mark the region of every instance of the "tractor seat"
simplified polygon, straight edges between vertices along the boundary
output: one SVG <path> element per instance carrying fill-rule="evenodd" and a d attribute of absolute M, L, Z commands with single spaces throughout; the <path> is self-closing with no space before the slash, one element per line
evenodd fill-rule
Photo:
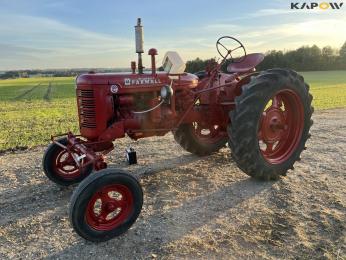
<path fill-rule="evenodd" d="M 230 63 L 227 67 L 227 71 L 231 73 L 241 73 L 250 71 L 263 61 L 264 57 L 264 55 L 260 53 L 253 53 L 245 56 L 245 58 L 241 61 L 237 63 Z"/>

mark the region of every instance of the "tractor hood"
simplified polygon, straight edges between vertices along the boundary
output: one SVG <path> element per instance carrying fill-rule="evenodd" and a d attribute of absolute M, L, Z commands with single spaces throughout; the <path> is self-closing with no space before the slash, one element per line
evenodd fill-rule
<path fill-rule="evenodd" d="M 136 88 L 147 88 L 160 87 L 164 85 L 170 84 L 171 81 L 166 72 L 159 72 L 155 74 L 147 73 L 142 74 L 124 73 L 91 73 L 83 74 L 77 77 L 76 82 L 77 85 L 117 85 L 121 88 L 127 88 L 131 89 Z M 198 83 L 198 78 L 195 74 L 184 73 L 179 76 L 180 79 L 174 80 L 174 85 L 177 87 L 182 86 L 192 88 L 196 87 Z"/>
<path fill-rule="evenodd" d="M 77 77 L 76 82 L 77 84 L 102 85 L 116 84 L 125 85 L 133 85 L 150 84 L 159 84 L 168 79 L 167 73 L 158 73 L 155 75 L 149 74 L 141 74 L 125 73 L 91 73 L 83 74 Z M 136 82 L 133 81 L 136 80 Z"/>

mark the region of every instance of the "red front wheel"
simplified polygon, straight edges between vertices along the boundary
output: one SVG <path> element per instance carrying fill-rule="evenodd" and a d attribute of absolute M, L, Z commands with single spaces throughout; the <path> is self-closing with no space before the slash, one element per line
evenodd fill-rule
<path fill-rule="evenodd" d="M 140 213 L 143 202 L 143 193 L 140 185 L 134 177 L 120 170 L 110 169 L 100 170 L 97 174 L 90 176 L 81 183 L 76 190 L 71 198 L 70 211 L 70 220 L 75 231 L 82 237 L 88 240 L 96 242 L 105 241 L 120 235 L 128 230 L 136 220 Z"/>
<path fill-rule="evenodd" d="M 232 155 L 240 169 L 250 176 L 265 180 L 276 179 L 281 175 L 286 175 L 287 169 L 292 169 L 295 162 L 300 159 L 300 154 L 304 150 L 306 142 L 310 135 L 309 132 L 312 122 L 311 117 L 314 109 L 311 105 L 312 97 L 309 91 L 309 87 L 304 81 L 303 77 L 291 70 L 277 69 L 273 69 L 262 72 L 257 76 L 252 78 L 251 82 L 242 87 L 242 94 L 235 99 L 236 105 L 235 110 L 231 111 L 230 115 L 231 123 L 229 126 L 230 146 L 232 150 Z"/>
<path fill-rule="evenodd" d="M 42 164 L 45 175 L 52 181 L 57 184 L 63 186 L 68 186 L 73 184 L 78 183 L 88 176 L 92 172 L 93 168 L 92 164 L 85 165 L 86 163 L 85 159 L 82 159 L 80 163 L 83 167 L 79 167 L 74 160 L 73 156 L 77 157 L 81 154 L 75 153 L 71 154 L 58 145 L 52 142 L 47 148 L 44 155 Z M 63 145 L 67 146 L 67 138 L 62 138 L 56 141 Z"/>

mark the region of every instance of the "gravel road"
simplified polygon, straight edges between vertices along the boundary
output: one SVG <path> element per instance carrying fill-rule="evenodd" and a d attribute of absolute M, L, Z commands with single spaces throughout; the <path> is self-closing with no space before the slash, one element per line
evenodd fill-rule
<path fill-rule="evenodd" d="M 297 258 L 346 259 L 346 109 L 335 109 L 315 113 L 311 139 L 301 161 L 295 164 L 295 170 L 289 172 L 288 176 L 275 182 L 262 182 L 253 180 L 239 170 L 231 158 L 229 148 L 224 148 L 218 153 L 208 157 L 199 158 L 184 151 L 175 143 L 171 135 L 146 139 L 134 142 L 126 138 L 117 143 L 117 150 L 109 157 L 110 167 L 125 168 L 140 177 L 144 192 L 144 206 L 139 219 L 129 231 L 120 237 L 104 243 L 95 244 L 82 239 L 73 232 L 68 219 L 69 199 L 74 188 L 60 188 L 47 180 L 42 171 L 41 162 L 44 147 L 0 155 L 0 259 L 38 258 L 51 259 L 90 258 L 134 259 L 169 258 L 216 258 L 247 259 L 262 258 L 266 259 L 289 258 Z M 128 167 L 124 161 L 124 149 L 131 144 L 136 149 L 140 164 Z"/>

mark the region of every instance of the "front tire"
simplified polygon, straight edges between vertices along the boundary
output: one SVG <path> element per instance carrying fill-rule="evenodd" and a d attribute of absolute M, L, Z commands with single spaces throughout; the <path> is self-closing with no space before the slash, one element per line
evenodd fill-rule
<path fill-rule="evenodd" d="M 69 186 L 81 182 L 85 178 L 92 172 L 93 168 L 93 164 L 86 165 L 85 167 L 79 168 L 74 161 L 70 154 L 61 147 L 54 143 L 51 143 L 47 148 L 43 157 L 42 163 L 44 172 L 47 177 L 52 181 L 57 184 L 61 186 Z M 65 146 L 68 144 L 67 138 L 61 138 L 56 141 Z"/>
<path fill-rule="evenodd" d="M 289 169 L 292 169 L 295 162 L 300 159 L 300 154 L 305 148 L 305 144 L 310 135 L 309 131 L 313 122 L 311 118 L 313 111 L 313 107 L 311 106 L 312 96 L 309 92 L 309 87 L 304 81 L 303 77 L 292 70 L 278 69 L 272 69 L 260 73 L 257 77 L 252 78 L 251 82 L 242 87 L 242 94 L 235 98 L 236 106 L 234 110 L 230 112 L 230 116 L 231 122 L 228 128 L 230 139 L 229 143 L 232 151 L 232 155 L 238 166 L 242 170 L 247 174 L 253 177 L 264 180 L 278 179 L 279 175 L 285 175 Z"/>
<path fill-rule="evenodd" d="M 143 201 L 143 194 L 142 189 L 137 179 L 124 171 L 112 169 L 104 169 L 95 174 L 88 177 L 78 186 L 72 196 L 70 206 L 70 221 L 75 231 L 82 237 L 89 241 L 98 242 L 106 241 L 122 234 L 128 230 L 136 220 L 141 212 Z"/>

